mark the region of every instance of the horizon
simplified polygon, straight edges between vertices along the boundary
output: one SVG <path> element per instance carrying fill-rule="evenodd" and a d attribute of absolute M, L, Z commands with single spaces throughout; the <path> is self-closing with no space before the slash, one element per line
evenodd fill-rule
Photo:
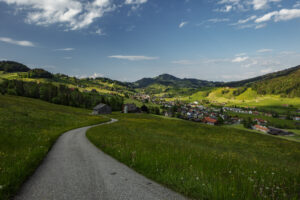
<path fill-rule="evenodd" d="M 248 1 L 236 0 L 186 0 L 169 2 L 156 0 L 66 0 L 59 2 L 53 2 L 45 0 L 0 0 L 0 21 L 2 29 L 0 31 L 0 60 L 15 60 L 26 65 L 31 68 L 42 68 L 53 73 L 60 73 L 78 77 L 105 77 L 115 80 L 126 82 L 133 82 L 145 77 L 154 77 L 166 73 L 181 78 L 193 78 L 201 80 L 230 82 L 251 78 L 299 65 L 300 61 L 300 42 L 299 38 L 300 26 L 300 0 L 266 0 L 262 1 L 252 0 Z"/>
<path fill-rule="evenodd" d="M 263 74 L 256 76 L 251 77 L 244 79 L 237 80 L 231 81 L 216 81 L 205 79 L 201 79 L 190 77 L 179 77 L 175 75 L 168 73 L 164 73 L 152 76 L 153 77 L 148 77 L 146 76 L 136 80 L 132 81 L 125 81 L 119 80 L 104 76 L 96 76 L 99 74 L 94 74 L 90 76 L 80 77 L 67 74 L 59 72 L 52 72 L 50 73 L 56 74 L 60 74 L 65 75 L 69 77 L 73 77 L 79 79 L 83 79 L 90 78 L 94 79 L 99 78 L 107 78 L 116 81 L 131 83 L 133 83 L 143 79 L 152 78 L 150 79 L 156 78 L 163 75 L 167 75 L 172 76 L 176 78 L 183 79 L 195 79 L 203 81 L 216 82 L 224 82 L 222 83 L 236 82 L 254 78 L 261 76 L 262 76 L 285 70 L 296 67 L 300 67 L 300 65 L 296 65 L 296 66 L 286 68 Z M 7 60 L 0 60 L 0 62 L 15 62 L 17 63 L 24 64 L 17 61 Z M 39 67 L 34 68 L 28 67 L 31 69 L 39 69 L 37 68 L 43 69 L 47 71 L 46 69 Z"/>

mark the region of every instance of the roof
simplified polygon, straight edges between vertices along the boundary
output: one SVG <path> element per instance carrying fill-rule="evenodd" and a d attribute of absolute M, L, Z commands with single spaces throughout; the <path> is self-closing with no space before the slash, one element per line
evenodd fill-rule
<path fill-rule="evenodd" d="M 266 127 L 258 125 L 255 125 L 255 128 L 266 131 L 268 131 L 270 130 Z"/>
<path fill-rule="evenodd" d="M 209 117 L 205 117 L 205 120 L 206 122 L 215 123 L 217 122 L 217 120 Z"/>
<path fill-rule="evenodd" d="M 103 107 L 108 105 L 101 103 L 99 104 L 92 109 L 97 110 L 103 108 Z"/>

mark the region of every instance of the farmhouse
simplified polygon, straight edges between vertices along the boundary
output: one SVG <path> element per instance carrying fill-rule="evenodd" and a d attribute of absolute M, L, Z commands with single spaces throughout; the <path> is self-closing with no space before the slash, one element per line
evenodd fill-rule
<path fill-rule="evenodd" d="M 134 104 L 124 104 L 122 108 L 122 112 L 125 113 L 134 113 L 139 112 L 139 108 Z"/>
<path fill-rule="evenodd" d="M 293 120 L 298 121 L 300 121 L 300 116 L 297 116 L 293 118 Z"/>
<path fill-rule="evenodd" d="M 252 128 L 255 130 L 262 131 L 260 132 L 268 133 L 269 131 L 269 129 L 267 127 L 259 125 L 254 125 Z"/>
<path fill-rule="evenodd" d="M 105 104 L 102 103 L 98 104 L 95 108 L 94 106 L 92 114 L 96 115 L 101 114 L 111 114 L 112 110 L 110 106 L 109 106 Z"/>
<path fill-rule="evenodd" d="M 267 124 L 267 121 L 262 119 L 258 119 L 258 118 L 253 121 L 256 121 L 258 125 L 262 125 L 262 126 Z"/>
<path fill-rule="evenodd" d="M 205 117 L 203 121 L 205 123 L 211 125 L 215 125 L 217 122 L 217 120 L 210 117 Z"/>

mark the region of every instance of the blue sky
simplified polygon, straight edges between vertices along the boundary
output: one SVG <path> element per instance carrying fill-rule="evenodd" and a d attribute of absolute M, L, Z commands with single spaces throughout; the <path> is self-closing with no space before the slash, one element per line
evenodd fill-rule
<path fill-rule="evenodd" d="M 55 73 L 64 73 L 72 76 L 83 77 L 103 76 L 123 81 L 134 81 L 144 77 L 152 77 L 164 73 L 168 73 L 182 78 L 187 77 L 218 81 L 239 80 L 295 66 L 300 64 L 300 0 L 54 0 L 0 0 L 0 60 L 14 60 L 25 64 L 33 68 L 39 67 Z"/>

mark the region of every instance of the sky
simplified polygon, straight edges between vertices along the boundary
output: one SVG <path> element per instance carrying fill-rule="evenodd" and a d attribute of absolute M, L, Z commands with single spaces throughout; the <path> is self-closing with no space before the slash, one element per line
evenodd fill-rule
<path fill-rule="evenodd" d="M 60 73 L 78 77 L 106 77 L 122 81 L 135 81 L 144 77 L 152 77 L 165 73 L 171 74 L 181 78 L 195 78 L 214 81 L 231 81 L 245 79 L 295 66 L 300 64 L 300 0 L 0 0 L 0 60 L 11 60 L 23 63 L 32 68 L 43 68 L 54 73 Z"/>

